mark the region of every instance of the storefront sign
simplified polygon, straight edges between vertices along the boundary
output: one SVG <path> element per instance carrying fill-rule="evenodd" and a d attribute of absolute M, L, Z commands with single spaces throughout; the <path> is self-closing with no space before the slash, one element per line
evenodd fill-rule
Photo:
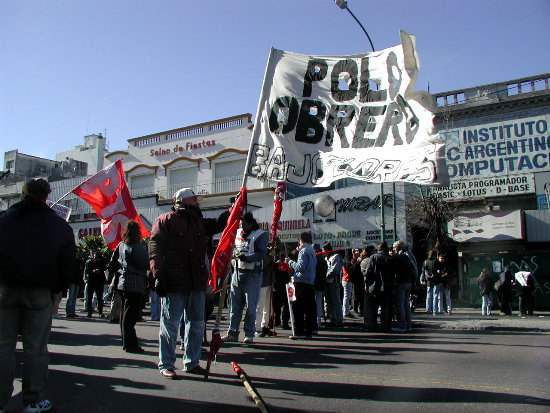
<path fill-rule="evenodd" d="M 150 149 L 150 156 L 157 157 L 176 154 L 180 154 L 184 152 L 192 152 L 198 150 L 210 148 L 216 145 L 215 140 L 204 140 L 199 141 L 191 142 L 193 141 L 186 142 L 184 146 L 177 144 L 173 147 L 167 147 L 152 149 Z"/>
<path fill-rule="evenodd" d="M 257 178 L 288 182 L 305 187 L 326 187 L 338 179 L 353 178 L 367 182 L 387 182 L 404 181 L 427 184 L 446 177 L 443 160 L 444 156 L 443 146 L 433 132 L 433 112 L 424 104 L 429 98 L 421 92 L 413 92 L 414 82 L 419 70 L 414 36 L 401 31 L 401 45 L 371 53 L 351 56 L 310 56 L 272 49 L 269 59 L 259 104 L 258 120 L 254 126 L 248 174 Z M 370 86 L 374 83 L 378 84 L 377 89 Z"/>
<path fill-rule="evenodd" d="M 450 186 L 442 187 L 431 186 L 430 192 L 448 201 L 460 201 L 478 198 L 495 197 L 511 195 L 521 195 L 535 192 L 535 180 L 533 174 L 524 174 L 520 175 L 467 179 L 452 182 Z"/>
<path fill-rule="evenodd" d="M 319 194 L 306 196 L 289 200 L 283 202 L 283 208 L 279 228 L 278 236 L 282 242 L 297 242 L 301 232 L 307 231 L 312 233 L 314 243 L 321 244 L 328 241 L 336 248 L 357 248 L 378 242 L 380 238 L 380 209 L 373 209 L 374 205 L 365 209 L 360 202 L 360 208 L 347 208 L 338 213 L 338 200 L 351 200 L 361 198 L 356 196 L 359 190 L 366 194 L 363 198 L 375 199 L 379 190 L 377 185 L 358 187 L 351 187 L 324 192 L 322 196 L 330 196 L 334 201 L 335 206 L 334 212 L 327 216 L 320 216 L 311 209 L 304 210 L 304 205 L 315 205 L 315 201 L 319 199 Z M 262 229 L 268 231 L 271 224 L 273 206 L 269 206 L 252 212 Z M 386 239 L 393 239 L 393 227 L 392 210 L 386 203 L 386 228 L 385 235 Z M 406 242 L 406 222 L 402 215 L 397 220 L 397 236 Z M 398 212 L 404 203 L 398 194 L 397 198 Z"/>
<path fill-rule="evenodd" d="M 448 171 L 451 181 L 463 178 L 498 176 L 530 172 L 550 171 L 550 115 L 538 116 L 487 124 L 482 124 L 470 127 L 439 132 L 446 138 L 446 155 Z"/>
<path fill-rule="evenodd" d="M 524 232 L 523 219 L 521 210 L 517 210 L 510 212 L 494 212 L 490 214 L 464 214 L 456 217 L 448 223 L 448 230 L 449 236 L 458 242 L 495 241 L 522 239 L 524 238 Z"/>
<path fill-rule="evenodd" d="M 78 231 L 77 235 L 78 239 L 82 239 L 88 236 L 101 236 L 101 228 L 99 227 L 91 227 L 87 228 L 80 228 Z"/>

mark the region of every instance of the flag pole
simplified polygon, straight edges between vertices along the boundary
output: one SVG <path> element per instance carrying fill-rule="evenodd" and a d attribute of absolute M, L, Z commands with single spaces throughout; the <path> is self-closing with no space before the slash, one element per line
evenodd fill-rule
<path fill-rule="evenodd" d="M 83 181 L 75 186 L 69 191 L 60 198 L 53 203 L 50 207 L 51 208 L 58 204 L 59 202 L 68 196 L 78 187 L 82 185 L 88 181 L 100 172 L 107 168 L 108 167 L 106 167 L 99 171 L 95 174 L 88 177 Z M 117 162 L 118 162 L 118 160 L 113 163 L 113 164 Z M 108 168 L 110 166 L 109 164 Z"/>
<path fill-rule="evenodd" d="M 66 193 L 61 197 L 49 206 L 52 208 L 56 205 L 61 201 L 71 194 L 74 189 L 80 185 L 80 184 L 76 186 L 73 189 Z"/>

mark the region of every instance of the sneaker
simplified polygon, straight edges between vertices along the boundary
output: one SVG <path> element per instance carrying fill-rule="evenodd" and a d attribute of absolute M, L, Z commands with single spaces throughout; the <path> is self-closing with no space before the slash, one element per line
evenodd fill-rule
<path fill-rule="evenodd" d="M 305 336 L 301 335 L 293 335 L 289 336 L 289 339 L 294 340 L 300 340 L 305 338 Z"/>
<path fill-rule="evenodd" d="M 26 405 L 22 412 L 23 413 L 48 412 L 52 411 L 53 406 L 52 403 L 48 400 L 44 399 L 37 402 Z"/>
<path fill-rule="evenodd" d="M 242 342 L 244 343 L 242 344 L 253 344 L 254 340 L 254 338 L 252 337 L 245 337 Z"/>
<path fill-rule="evenodd" d="M 221 337 L 222 341 L 227 343 L 234 342 L 238 342 L 238 334 L 230 332 L 225 335 Z"/>
<path fill-rule="evenodd" d="M 173 370 L 168 369 L 164 369 L 160 371 L 161 376 L 167 379 L 173 380 L 177 379 L 177 375 L 175 371 Z"/>
<path fill-rule="evenodd" d="M 144 353 L 145 351 L 144 349 L 138 346 L 137 347 L 133 347 L 125 349 L 125 350 L 127 353 L 140 354 Z"/>

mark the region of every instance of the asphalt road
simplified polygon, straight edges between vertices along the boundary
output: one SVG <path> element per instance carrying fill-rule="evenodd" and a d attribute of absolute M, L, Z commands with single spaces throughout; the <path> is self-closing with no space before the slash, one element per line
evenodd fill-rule
<path fill-rule="evenodd" d="M 343 331 L 322 331 L 320 336 L 310 341 L 293 342 L 282 336 L 259 340 L 252 346 L 237 345 L 223 347 L 209 381 L 186 378 L 176 381 L 163 380 L 156 368 L 157 358 L 158 322 L 141 322 L 137 329 L 146 353 L 141 355 L 127 354 L 120 349 L 119 327 L 99 318 L 70 320 L 54 319 L 49 349 L 51 354 L 48 396 L 54 403 L 57 412 L 211 412 L 258 412 L 230 367 L 230 361 L 237 361 L 246 371 L 273 412 L 310 411 L 319 412 L 522 412 L 550 412 L 550 333 L 522 331 L 477 331 L 438 329 L 422 321 L 412 334 L 385 334 L 361 333 L 358 323 L 349 322 Z M 21 410 L 20 367 L 14 396 L 7 407 L 10 413 Z"/>

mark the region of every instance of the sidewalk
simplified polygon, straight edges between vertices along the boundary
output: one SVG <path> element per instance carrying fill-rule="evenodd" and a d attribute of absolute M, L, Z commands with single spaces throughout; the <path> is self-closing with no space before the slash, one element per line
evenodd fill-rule
<path fill-rule="evenodd" d="M 444 314 L 435 316 L 418 309 L 413 314 L 413 320 L 418 327 L 425 328 L 465 331 L 510 331 L 533 332 L 550 332 L 550 311 L 536 311 L 534 316 L 520 317 L 516 310 L 511 317 L 502 315 L 498 311 L 488 317 L 482 317 L 480 313 L 480 309 L 474 308 L 456 308 L 451 315 Z"/>

